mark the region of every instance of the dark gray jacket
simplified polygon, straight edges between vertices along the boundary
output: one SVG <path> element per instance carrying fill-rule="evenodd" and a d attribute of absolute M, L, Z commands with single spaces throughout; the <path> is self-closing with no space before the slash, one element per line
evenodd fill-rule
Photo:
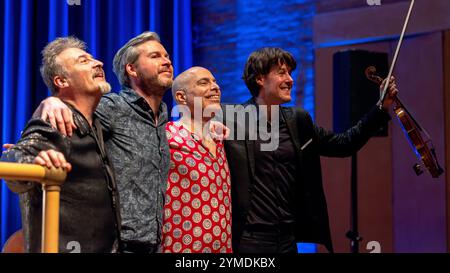
<path fill-rule="evenodd" d="M 121 220 L 117 208 L 119 204 L 113 172 L 104 148 L 101 126 L 98 119 L 94 115 L 93 128 L 76 108 L 70 107 L 73 112 L 74 120 L 77 127 L 72 137 L 65 137 L 52 128 L 50 124 L 39 119 L 30 120 L 23 132 L 21 138 L 14 147 L 4 152 L 2 156 L 2 161 L 25 163 L 31 163 L 40 151 L 52 149 L 62 152 L 67 160 L 73 167 L 61 189 L 60 206 L 60 219 L 59 252 L 108 252 L 115 251 L 119 231 L 117 223 Z M 25 244 L 25 251 L 30 252 L 41 252 L 42 192 L 40 184 L 29 182 L 18 182 L 8 181 L 8 185 L 11 190 L 20 194 L 20 201 Z"/>

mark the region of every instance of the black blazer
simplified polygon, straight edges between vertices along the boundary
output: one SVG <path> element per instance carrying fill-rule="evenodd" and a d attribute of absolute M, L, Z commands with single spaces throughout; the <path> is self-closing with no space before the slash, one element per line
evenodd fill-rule
<path fill-rule="evenodd" d="M 307 112 L 299 108 L 285 107 L 280 107 L 281 114 L 286 121 L 290 136 L 295 146 L 297 155 L 297 178 L 294 187 L 296 197 L 294 206 L 295 222 L 295 235 L 298 242 L 310 242 L 322 244 L 331 252 L 333 252 L 328 217 L 327 206 L 322 183 L 320 156 L 339 157 L 347 157 L 357 152 L 381 126 L 390 119 L 390 115 L 375 107 L 353 127 L 341 134 L 336 134 L 315 125 Z M 255 161 L 258 160 L 254 155 L 255 140 L 249 140 L 248 114 L 244 123 L 240 121 L 236 121 L 237 115 L 244 113 L 244 107 L 255 104 L 255 100 L 251 99 L 242 105 L 233 105 L 240 108 L 234 111 L 240 113 L 234 115 L 234 120 L 227 116 L 226 104 L 222 107 L 225 124 L 231 129 L 234 139 L 225 141 L 225 147 L 231 175 L 232 189 L 232 232 L 233 248 L 237 249 L 251 202 L 255 168 Z M 239 128 L 245 130 L 245 139 L 236 141 L 236 132 Z"/>

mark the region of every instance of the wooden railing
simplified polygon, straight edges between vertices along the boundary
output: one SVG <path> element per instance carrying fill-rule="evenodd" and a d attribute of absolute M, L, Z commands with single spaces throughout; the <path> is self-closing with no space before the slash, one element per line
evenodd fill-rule
<path fill-rule="evenodd" d="M 42 236 L 42 253 L 58 253 L 59 229 L 59 217 L 60 195 L 60 189 L 66 178 L 66 172 L 61 168 L 48 168 L 33 164 L 8 163 L 0 162 L 0 178 L 11 181 L 32 181 L 42 184 L 43 194 L 43 206 L 42 221 L 43 225 Z"/>

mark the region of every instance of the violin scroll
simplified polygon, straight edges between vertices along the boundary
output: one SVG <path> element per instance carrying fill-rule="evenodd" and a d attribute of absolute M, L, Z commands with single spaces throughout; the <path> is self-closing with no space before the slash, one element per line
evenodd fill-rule
<path fill-rule="evenodd" d="M 383 80 L 380 76 L 376 75 L 376 71 L 377 71 L 375 67 L 374 66 L 370 66 L 366 68 L 365 73 L 366 77 L 370 80 L 378 84 L 379 85 L 381 85 Z"/>

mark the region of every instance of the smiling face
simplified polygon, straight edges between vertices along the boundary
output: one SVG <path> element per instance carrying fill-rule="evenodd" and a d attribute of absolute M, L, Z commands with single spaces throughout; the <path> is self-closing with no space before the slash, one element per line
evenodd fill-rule
<path fill-rule="evenodd" d="M 160 42 L 151 40 L 153 41 L 148 41 L 141 44 L 136 47 L 139 52 L 139 57 L 131 66 L 131 73 L 130 78 L 135 81 L 138 85 L 143 86 L 145 90 L 153 91 L 160 90 L 165 91 L 171 87 L 173 80 L 173 67 L 169 55 Z"/>
<path fill-rule="evenodd" d="M 204 68 L 200 67 L 193 67 L 189 72 L 189 77 L 186 82 L 187 87 L 186 90 L 186 105 L 188 106 L 192 113 L 194 113 L 194 98 L 201 98 L 202 104 L 202 110 L 207 109 L 215 111 L 220 109 L 220 103 L 221 93 L 219 85 L 217 83 L 215 78 L 210 71 Z"/>
<path fill-rule="evenodd" d="M 65 72 L 65 75 L 55 77 L 56 84 L 60 90 L 66 89 L 75 93 L 92 94 L 99 96 L 110 91 L 111 87 L 106 81 L 103 69 L 103 63 L 95 59 L 84 50 L 77 48 L 67 48 L 56 57 L 56 61 L 62 66 Z"/>
<path fill-rule="evenodd" d="M 291 76 L 292 70 L 285 64 L 279 64 L 273 66 L 268 74 L 263 76 L 258 76 L 257 83 L 260 87 L 260 91 L 258 97 L 262 99 L 266 104 L 271 105 L 279 105 L 291 101 L 291 92 L 293 85 L 293 80 Z"/>

